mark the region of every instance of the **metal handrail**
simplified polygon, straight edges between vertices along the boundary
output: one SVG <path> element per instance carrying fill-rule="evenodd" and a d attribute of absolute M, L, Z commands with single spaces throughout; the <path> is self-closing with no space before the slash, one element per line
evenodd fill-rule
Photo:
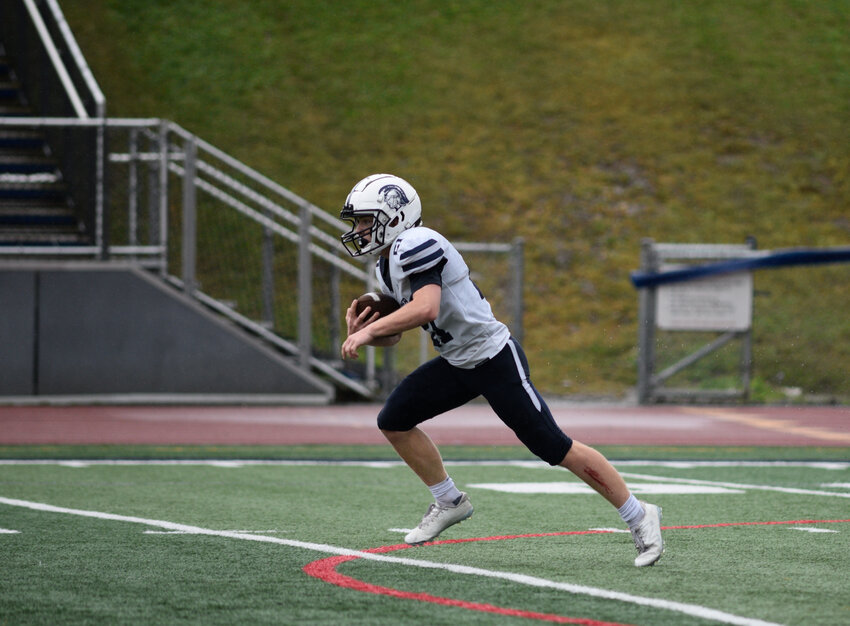
<path fill-rule="evenodd" d="M 71 79 L 56 47 L 50 35 L 34 0 L 23 0 L 26 9 L 53 66 L 79 118 L 88 119 L 89 115 L 85 108 L 77 90 Z"/>
<path fill-rule="evenodd" d="M 338 220 L 305 199 L 256 171 L 218 148 L 195 136 L 173 122 L 168 122 L 169 129 L 186 140 L 195 140 L 199 149 L 206 151 L 237 171 L 253 180 L 299 207 L 307 208 L 312 216 L 320 219 L 335 227 L 341 228 Z"/>
<path fill-rule="evenodd" d="M 80 74 L 95 104 L 94 117 L 103 118 L 106 114 L 106 99 L 87 63 L 56 0 L 46 0 L 46 4 L 58 28 Z"/>
<path fill-rule="evenodd" d="M 230 206 L 239 212 L 273 232 L 296 244 L 300 242 L 301 238 L 299 234 L 288 229 L 247 205 L 225 191 L 201 179 L 196 177 L 195 185 L 210 195 Z M 355 278 L 367 281 L 369 276 L 364 270 L 328 252 L 324 249 L 314 244 L 310 244 L 311 253 Z M 288 212 L 258 194 L 251 192 L 246 194 L 263 206 L 282 216 Z M 324 243 L 332 245 L 339 241 L 328 238 L 326 234 L 316 229 L 310 229 L 311 236 L 322 235 L 321 239 Z M 186 174 L 184 169 L 172 162 L 169 165 L 169 170 L 182 177 Z M 232 185 L 230 189 L 245 192 L 250 192 L 237 183 Z M 218 171 L 207 164 L 203 169 L 209 173 Z M 223 175 L 217 179 L 223 181 L 228 178 Z"/>

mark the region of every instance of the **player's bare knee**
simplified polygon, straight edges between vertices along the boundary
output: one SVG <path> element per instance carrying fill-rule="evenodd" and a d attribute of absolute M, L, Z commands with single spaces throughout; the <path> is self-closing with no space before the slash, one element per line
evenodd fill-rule
<path fill-rule="evenodd" d="M 380 428 L 381 432 L 389 442 L 396 442 L 401 441 L 409 437 L 412 431 L 406 431 L 392 430 Z"/>

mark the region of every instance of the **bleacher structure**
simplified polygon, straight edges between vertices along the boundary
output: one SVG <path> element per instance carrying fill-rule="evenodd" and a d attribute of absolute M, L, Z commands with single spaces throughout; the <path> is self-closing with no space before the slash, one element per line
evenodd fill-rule
<path fill-rule="evenodd" d="M 169 120 L 108 118 L 105 100 L 55 0 L 5 0 L 0 7 L 0 348 L 0 402 L 273 402 L 326 403 L 336 399 L 373 398 L 384 394 L 393 380 L 394 352 L 369 349 L 362 363 L 343 363 L 338 357 L 344 310 L 351 298 L 374 286 L 371 268 L 346 256 L 338 240 L 344 224 L 328 213 Z M 499 257 L 499 270 L 491 272 L 510 303 L 513 333 L 522 335 L 522 242 L 506 244 L 459 244 L 460 250 Z"/>
<path fill-rule="evenodd" d="M 83 230 L 69 201 L 69 195 L 59 172 L 59 166 L 52 154 L 44 133 L 36 128 L 7 128 L 0 130 L 0 238 L 1 244 L 36 245 L 47 243 L 77 244 L 82 242 Z M 35 113 L 27 102 L 16 74 L 7 56 L 0 51 L 0 116 L 31 116 Z"/>

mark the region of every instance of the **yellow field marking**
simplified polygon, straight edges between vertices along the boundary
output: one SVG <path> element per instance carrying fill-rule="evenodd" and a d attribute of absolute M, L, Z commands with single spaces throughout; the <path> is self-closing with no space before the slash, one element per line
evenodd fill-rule
<path fill-rule="evenodd" d="M 804 426 L 789 420 L 755 416 L 718 409 L 685 407 L 684 411 L 691 414 L 700 415 L 706 415 L 720 420 L 742 424 L 752 427 L 781 433 L 805 436 L 811 438 L 850 443 L 850 433 L 833 431 L 825 428 Z"/>

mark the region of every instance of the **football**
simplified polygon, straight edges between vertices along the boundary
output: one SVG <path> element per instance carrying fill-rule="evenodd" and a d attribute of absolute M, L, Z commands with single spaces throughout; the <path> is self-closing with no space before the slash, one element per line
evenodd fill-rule
<path fill-rule="evenodd" d="M 387 315 L 399 309 L 400 305 L 395 299 L 381 293 L 369 292 L 362 295 L 357 299 L 356 308 L 356 312 L 359 316 L 367 306 L 371 308 L 372 313 L 378 312 L 380 317 Z"/>

